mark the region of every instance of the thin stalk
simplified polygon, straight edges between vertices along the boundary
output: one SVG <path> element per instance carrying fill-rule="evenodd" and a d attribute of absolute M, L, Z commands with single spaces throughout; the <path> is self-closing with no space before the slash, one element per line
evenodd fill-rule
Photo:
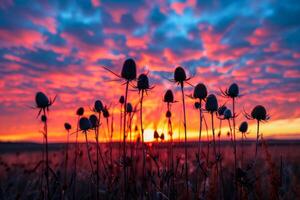
<path fill-rule="evenodd" d="M 241 149 L 241 164 L 243 168 L 244 154 L 244 134 L 246 133 L 242 133 L 242 139 L 241 146 L 242 144 Z"/>
<path fill-rule="evenodd" d="M 68 162 L 68 158 L 69 142 L 69 130 L 67 130 L 67 142 L 65 148 L 65 160 L 64 175 L 64 179 L 63 192 L 62 190 L 63 194 L 63 200 L 64 198 L 65 193 L 67 186 L 67 174 Z"/>
<path fill-rule="evenodd" d="M 126 84 L 125 94 L 124 109 L 124 113 L 123 130 L 123 169 L 124 179 L 123 183 L 124 197 L 123 199 L 127 199 L 127 193 L 126 189 L 127 185 L 127 181 L 126 166 L 125 162 L 126 160 L 126 124 L 125 126 L 126 122 L 127 105 L 128 88 L 129 86 L 129 81 L 127 81 Z"/>
<path fill-rule="evenodd" d="M 220 119 L 219 126 L 219 147 L 218 151 L 219 149 L 219 154 L 221 154 L 221 138 L 220 140 L 221 136 L 221 132 L 222 124 L 222 119 Z"/>
<path fill-rule="evenodd" d="M 44 123 L 44 129 L 45 143 L 46 147 L 45 145 L 46 151 L 46 169 L 45 173 L 46 179 L 47 195 L 47 198 L 50 199 L 50 192 L 49 175 L 49 159 L 48 142 L 48 130 L 47 119 Z M 46 117 L 46 113 L 44 109 L 44 114 Z"/>
<path fill-rule="evenodd" d="M 119 158 L 121 158 L 121 148 L 122 144 L 121 146 L 122 136 L 122 125 L 123 111 L 123 106 L 124 105 L 120 104 L 120 131 L 119 135 L 120 133 L 119 138 L 120 136 L 119 141 Z"/>
<path fill-rule="evenodd" d="M 235 190 L 236 190 L 235 194 L 238 195 L 237 192 L 238 194 L 238 186 L 236 173 L 237 169 L 237 163 L 236 148 L 236 139 L 235 128 L 236 130 L 235 123 L 235 117 L 236 119 L 235 110 L 235 98 L 232 98 L 233 114 L 233 129 L 234 145 L 234 172 L 235 186 Z M 237 200 L 237 195 L 236 198 Z"/>
<path fill-rule="evenodd" d="M 145 150 L 144 137 L 143 120 L 142 114 L 143 110 L 143 104 L 144 90 L 142 90 L 140 102 L 140 124 L 142 136 L 142 144 L 143 160 L 142 169 L 143 181 L 143 185 L 145 184 L 145 171 L 146 165 Z M 145 187 L 141 187 L 143 188 Z"/>
<path fill-rule="evenodd" d="M 99 199 L 99 132 L 100 126 L 101 112 L 99 112 L 98 115 L 98 123 L 96 129 L 95 127 L 95 131 L 96 147 L 97 145 L 96 150 L 96 177 L 97 175 L 96 180 L 96 185 L 97 189 L 96 193 L 97 197 L 96 195 L 97 200 Z M 105 170 L 105 166 L 103 166 L 104 168 Z M 103 163 L 104 165 L 104 162 Z"/>
<path fill-rule="evenodd" d="M 93 176 L 94 171 L 93 167 L 90 153 L 89 148 L 87 135 L 87 131 L 84 131 L 84 132 L 86 143 L 87 152 L 90 165 L 92 173 Z"/>
<path fill-rule="evenodd" d="M 183 88 L 184 86 L 182 82 L 181 84 L 181 89 L 183 106 L 184 118 L 184 123 L 185 139 L 185 172 L 186 184 L 186 188 L 187 196 L 188 196 L 189 191 L 188 180 L 189 182 L 188 173 L 188 161 L 187 144 L 187 135 L 186 118 L 185 102 L 185 98 Z"/>
<path fill-rule="evenodd" d="M 101 149 L 99 142 L 100 129 L 100 125 L 101 113 L 99 113 L 99 117 L 98 126 L 96 130 L 95 131 L 95 135 L 97 147 L 97 152 L 100 157 L 105 173 L 107 172 L 106 164 L 105 164 Z"/>
<path fill-rule="evenodd" d="M 130 139 L 130 153 L 131 161 L 133 161 L 133 150 L 132 135 L 132 117 L 130 113 L 129 115 L 129 125 Z"/>
<path fill-rule="evenodd" d="M 80 116 L 78 116 L 77 125 L 76 132 L 75 147 L 75 151 L 74 166 L 74 179 L 73 194 L 73 200 L 76 200 L 76 192 L 77 176 L 77 165 L 78 149 L 78 140 L 79 124 Z"/>
<path fill-rule="evenodd" d="M 202 101 L 200 98 L 200 109 L 199 107 L 200 111 L 200 126 L 199 131 L 198 146 L 198 153 L 199 159 L 200 161 L 201 148 L 202 144 L 201 143 L 202 127 Z"/>
<path fill-rule="evenodd" d="M 214 122 L 213 111 L 211 114 L 212 131 L 213 137 L 213 147 L 215 159 L 217 158 L 216 148 L 215 135 Z"/>
<path fill-rule="evenodd" d="M 255 157 L 255 162 L 256 164 L 258 150 L 258 146 L 259 134 L 259 128 L 260 122 L 261 121 L 257 120 L 257 133 L 256 142 Z"/>
<path fill-rule="evenodd" d="M 112 158 L 112 136 L 110 132 L 109 125 L 109 119 L 107 116 L 106 120 L 107 130 L 109 138 L 109 149 L 110 163 L 111 167 L 113 163 Z"/>

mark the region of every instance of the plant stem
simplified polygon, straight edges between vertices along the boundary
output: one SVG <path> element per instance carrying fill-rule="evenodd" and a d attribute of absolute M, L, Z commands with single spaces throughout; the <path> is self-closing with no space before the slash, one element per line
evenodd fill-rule
<path fill-rule="evenodd" d="M 233 139 L 234 143 L 234 169 L 235 189 L 236 198 L 237 200 L 238 186 L 236 173 L 237 169 L 237 163 L 236 148 L 236 139 L 235 128 L 236 130 L 235 125 L 235 117 L 236 119 L 235 110 L 235 98 L 232 98 L 233 114 L 233 133 L 234 141 Z"/>
<path fill-rule="evenodd" d="M 67 175 L 68 161 L 68 157 L 69 141 L 69 130 L 67 130 L 67 141 L 65 149 L 65 163 L 64 174 L 64 178 L 63 193 L 63 200 L 64 198 L 65 193 L 67 186 Z"/>
<path fill-rule="evenodd" d="M 258 147 L 259 133 L 259 128 L 260 122 L 261 121 L 257 120 L 257 135 L 256 142 L 255 157 L 255 163 L 257 159 Z"/>
<path fill-rule="evenodd" d="M 80 116 L 78 116 L 77 124 L 76 133 L 75 147 L 75 151 L 74 166 L 74 179 L 73 194 L 73 200 L 77 199 L 76 198 L 76 192 L 77 176 L 77 165 L 78 149 L 78 140 L 79 124 Z"/>
<path fill-rule="evenodd" d="M 49 176 L 49 160 L 48 143 L 48 130 L 47 119 L 44 123 L 44 131 L 46 152 L 46 169 L 45 173 L 46 179 L 47 195 L 48 200 L 50 199 L 50 193 Z M 45 110 L 43 110 L 44 114 L 45 117 L 46 115 L 46 114 Z"/>
<path fill-rule="evenodd" d="M 213 111 L 211 114 L 212 131 L 213 137 L 213 147 L 215 159 L 217 158 L 216 148 L 215 135 L 214 122 Z"/>
<path fill-rule="evenodd" d="M 199 131 L 198 146 L 198 153 L 199 159 L 200 161 L 201 148 L 202 144 L 201 143 L 202 127 L 202 101 L 200 98 L 200 109 L 199 107 L 200 111 L 200 126 Z"/>
<path fill-rule="evenodd" d="M 84 131 L 84 132 L 86 143 L 87 152 L 90 165 L 92 173 L 92 176 L 94 174 L 94 170 L 93 167 L 90 153 L 89 148 L 87 135 L 87 131 Z"/>
<path fill-rule="evenodd" d="M 123 111 L 123 106 L 121 103 L 120 106 L 121 104 L 120 109 L 120 131 L 119 135 L 120 133 L 119 146 L 119 158 L 121 158 L 121 148 L 122 134 L 122 125 Z"/>
<path fill-rule="evenodd" d="M 187 198 L 188 196 L 189 191 L 188 180 L 189 182 L 188 173 L 188 161 L 187 144 L 187 135 L 186 118 L 185 102 L 185 98 L 183 88 L 184 86 L 182 82 L 181 84 L 181 89 L 183 106 L 184 118 L 184 123 L 185 139 L 185 174 L 186 182 L 186 186 Z"/>
<path fill-rule="evenodd" d="M 140 108 L 140 124 L 142 136 L 142 146 L 143 158 L 142 171 L 143 181 L 143 185 L 145 185 L 145 171 L 146 165 L 145 150 L 144 137 L 143 120 L 142 114 L 143 110 L 143 104 L 144 90 L 141 91 Z M 144 188 L 144 186 L 141 187 Z M 142 194 L 144 195 L 143 192 Z"/>
<path fill-rule="evenodd" d="M 125 126 L 126 122 L 127 105 L 128 88 L 129 86 L 129 81 L 127 81 L 126 84 L 125 94 L 124 109 L 124 114 L 125 112 L 123 119 L 124 120 L 123 123 L 123 169 L 124 179 L 123 183 L 124 197 L 123 199 L 127 199 L 127 193 L 126 189 L 127 185 L 127 181 L 126 166 L 126 124 Z"/>

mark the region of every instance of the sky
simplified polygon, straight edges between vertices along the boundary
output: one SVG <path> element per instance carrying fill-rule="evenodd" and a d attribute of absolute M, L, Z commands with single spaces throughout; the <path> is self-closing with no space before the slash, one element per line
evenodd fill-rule
<path fill-rule="evenodd" d="M 119 96 L 124 95 L 125 86 L 114 75 L 103 69 L 103 65 L 120 75 L 125 58 L 132 58 L 137 62 L 137 73 L 148 73 L 150 84 L 156 87 L 145 96 L 143 113 L 145 130 L 145 141 L 153 140 L 153 130 L 157 129 L 160 133 L 164 132 L 168 140 L 165 115 L 166 107 L 162 100 L 166 89 L 172 89 L 178 102 L 172 106 L 172 121 L 174 128 L 174 138 L 183 138 L 183 121 L 181 94 L 178 86 L 167 79 L 173 78 L 174 67 L 183 66 L 191 80 L 192 85 L 202 82 L 206 85 L 208 92 L 216 94 L 220 105 L 225 104 L 231 108 L 231 101 L 220 96 L 220 89 L 225 90 L 232 83 L 238 83 L 242 97 L 237 100 L 237 127 L 245 118 L 242 111 L 250 112 L 254 106 L 260 104 L 265 106 L 272 119 L 262 124 L 261 130 L 265 138 L 288 139 L 300 139 L 300 133 L 300 4 L 296 0 L 278 1 L 261 0 L 257 1 L 242 1 L 230 0 L 214 1 L 186 0 L 178 1 L 146 0 L 126 1 L 118 0 L 46 1 L 24 1 L 2 0 L 0 6 L 0 141 L 41 141 L 43 125 L 37 117 L 38 110 L 30 108 L 35 106 L 35 93 L 41 91 L 53 98 L 57 95 L 57 99 L 50 109 L 48 117 L 50 142 L 66 141 L 66 133 L 62 124 L 69 121 L 76 130 L 76 111 L 78 107 L 84 107 L 86 117 L 93 113 L 89 110 L 98 98 L 108 106 L 114 123 L 114 140 L 119 138 L 120 105 L 118 103 Z M 199 127 L 199 111 L 193 108 L 194 100 L 186 96 L 188 139 L 196 139 Z M 139 93 L 131 87 L 129 93 L 129 101 L 135 106 L 139 100 Z M 254 138 L 256 130 L 255 121 L 248 121 L 250 125 L 248 138 Z M 228 125 L 227 121 L 223 121 L 222 138 L 227 140 Z M 101 140 L 106 142 L 107 126 L 103 120 Z M 193 86 L 185 85 L 185 95 L 192 94 Z M 209 136 L 211 133 L 210 116 L 206 114 Z M 132 125 L 139 124 L 139 118 L 134 117 Z M 217 118 L 215 125 L 218 132 L 219 122 Z"/>

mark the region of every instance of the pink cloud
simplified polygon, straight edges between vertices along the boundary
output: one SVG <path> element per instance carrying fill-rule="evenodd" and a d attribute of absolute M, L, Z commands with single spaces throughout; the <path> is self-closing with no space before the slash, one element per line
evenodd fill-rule
<path fill-rule="evenodd" d="M 33 23 L 40 26 L 45 27 L 50 33 L 55 34 L 57 33 L 56 26 L 57 28 L 56 20 L 54 18 L 50 17 L 42 18 L 30 17 Z"/>
<path fill-rule="evenodd" d="M 101 4 L 100 0 L 91 0 L 92 3 L 94 7 L 99 7 Z"/>
<path fill-rule="evenodd" d="M 46 38 L 45 36 L 44 36 L 39 32 L 33 30 L 25 29 L 20 29 L 17 31 L 13 31 L 2 29 L 0 29 L 0 39 L 1 37 L 0 47 L 8 47 L 6 48 L 15 47 L 24 47 L 29 49 L 33 49 L 37 46 L 42 46 Z"/>

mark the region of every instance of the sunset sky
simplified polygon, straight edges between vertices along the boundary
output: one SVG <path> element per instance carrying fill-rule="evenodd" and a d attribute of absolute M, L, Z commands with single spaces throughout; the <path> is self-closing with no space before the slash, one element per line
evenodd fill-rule
<path fill-rule="evenodd" d="M 136 60 L 138 74 L 148 72 L 150 83 L 156 87 L 145 96 L 144 117 L 147 141 L 152 140 L 154 128 L 167 134 L 167 126 L 165 116 L 166 106 L 162 101 L 165 91 L 170 88 L 174 91 L 177 102 L 172 107 L 173 114 L 174 138 L 183 137 L 183 118 L 181 94 L 177 85 L 167 80 L 172 78 L 175 67 L 181 65 L 186 69 L 188 76 L 192 76 L 190 82 L 194 85 L 202 81 L 207 86 L 209 93 L 216 93 L 220 104 L 224 103 L 231 108 L 231 102 L 220 96 L 220 89 L 224 90 L 235 81 L 240 87 L 240 92 L 243 96 L 237 100 L 237 124 L 245 120 L 243 109 L 250 113 L 253 107 L 258 104 L 264 105 L 272 118 L 262 125 L 262 132 L 266 138 L 287 139 L 300 139 L 300 5 L 298 1 L 269 1 L 265 0 L 255 1 L 206 1 L 188 0 L 176 1 L 148 0 L 124 1 L 120 0 L 44 1 L 23 1 L 1 0 L 0 7 L 0 141 L 42 141 L 42 123 L 36 117 L 39 110 L 30 108 L 35 105 L 35 92 L 42 91 L 50 97 L 57 95 L 57 100 L 50 109 L 49 118 L 49 136 L 51 142 L 64 141 L 67 135 L 62 124 L 69 121 L 76 128 L 76 109 L 81 106 L 88 112 L 84 115 L 89 116 L 95 100 L 99 99 L 109 107 L 115 123 L 114 134 L 115 139 L 119 138 L 119 118 L 120 106 L 118 102 L 120 95 L 124 95 L 125 86 L 110 73 L 101 67 L 105 66 L 119 74 L 124 60 L 130 57 Z M 199 125 L 199 112 L 193 108 L 194 101 L 186 96 L 188 136 L 191 140 L 197 137 Z M 129 92 L 129 100 L 135 106 L 138 102 L 139 93 L 132 88 Z M 254 121 L 248 121 L 251 124 L 248 137 L 254 139 L 256 129 Z M 222 138 L 227 139 L 226 133 L 229 129 L 225 120 Z M 185 91 L 187 95 L 192 93 L 193 87 L 186 85 Z M 107 123 L 103 122 L 102 141 L 105 141 L 104 135 Z M 139 118 L 134 118 L 134 124 L 139 122 Z M 210 122 L 206 114 L 210 134 Z M 215 124 L 219 127 L 219 119 Z"/>

